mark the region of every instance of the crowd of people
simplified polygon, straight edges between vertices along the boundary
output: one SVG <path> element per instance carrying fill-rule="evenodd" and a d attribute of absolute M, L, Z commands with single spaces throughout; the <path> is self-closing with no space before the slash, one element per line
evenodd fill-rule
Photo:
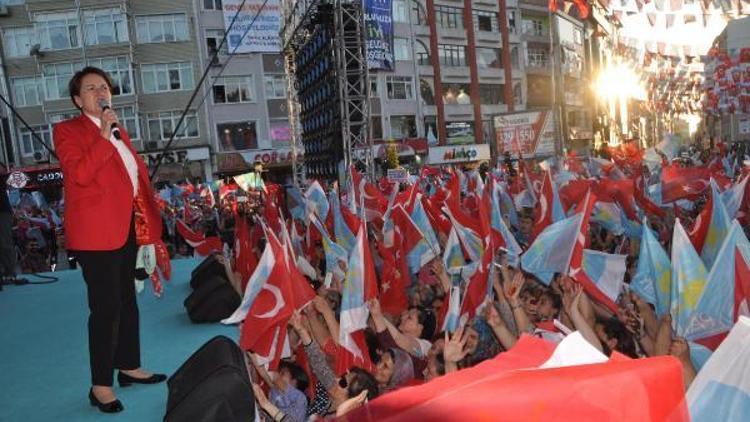
<path fill-rule="evenodd" d="M 267 420 L 303 421 L 313 416 L 341 415 L 376 397 L 479 364 L 513 347 L 522 335 L 534 335 L 558 343 L 570 330 L 579 331 L 590 344 L 608 356 L 616 352 L 631 358 L 672 355 L 682 364 L 686 389 L 699 369 L 687 340 L 677 335 L 669 312 L 658 316 L 655 304 L 628 288 L 638 269 L 641 235 L 615 229 L 594 217 L 589 223 L 587 249 L 626 256 L 626 267 L 614 309 L 603 304 L 570 273 L 556 273 L 549 283 L 520 267 L 509 244 L 514 243 L 526 252 L 540 233 L 545 210 L 539 207 L 546 172 L 550 172 L 566 210 L 575 208 L 574 194 L 563 189 L 570 179 L 602 184 L 606 180 L 628 180 L 648 195 L 648 187 L 666 183 L 659 177 L 664 167 L 711 169 L 711 176 L 728 179 L 725 189 L 743 179 L 743 151 L 720 145 L 713 148 L 692 147 L 682 155 L 655 150 L 659 161 L 647 167 L 643 150 L 605 149 L 597 164 L 572 155 L 552 163 L 507 159 L 495 169 L 427 169 L 407 184 L 361 182 L 360 192 L 340 190 L 334 185 L 324 187 L 323 204 L 311 194 L 293 193 L 269 184 L 264 192 L 247 192 L 229 180 L 219 184 L 164 184 L 157 187 L 164 227 L 164 239 L 172 259 L 214 253 L 226 267 L 227 274 L 240 295 L 246 295 L 249 280 L 268 245 L 267 226 L 291 232 L 289 248 L 297 258 L 295 265 L 316 294 L 309 303 L 298 308 L 287 318 L 290 350 L 280 361 L 261 356 L 263 350 L 248 350 L 255 397 Z M 345 247 L 345 233 L 334 220 L 343 212 L 352 236 L 358 232 L 350 223 L 358 217 L 366 222 L 367 252 L 374 264 L 377 295 L 366 298 L 366 325 L 360 332 L 363 355 L 353 365 L 342 367 L 342 355 L 351 349 L 341 334 L 343 306 L 351 306 L 347 284 L 352 271 L 346 256 L 333 265 L 330 241 Z M 483 191 L 488 184 L 498 184 L 513 200 L 513 210 L 498 209 L 513 239 L 504 238 L 505 246 L 485 244 L 484 252 L 492 255 L 485 268 L 481 256 L 473 256 L 465 239 L 460 239 L 467 276 L 454 270 L 446 258 L 458 217 L 443 211 L 454 200 L 468 219 L 482 220 Z M 55 269 L 64 203 L 45 206 L 28 205 L 15 208 L 14 227 L 21 268 L 25 273 Z M 711 189 L 701 191 L 678 199 L 677 205 L 658 203 L 660 212 L 650 212 L 630 196 L 626 205 L 617 191 L 599 197 L 623 210 L 633 206 L 669 254 L 676 217 L 689 229 L 710 201 Z M 411 267 L 405 248 L 408 229 L 392 213 L 393 205 L 401 205 L 409 214 L 417 203 L 423 207 L 440 252 Z M 487 298 L 453 325 L 445 321 L 451 313 L 451 294 L 456 288 L 465 290 L 477 272 L 486 271 Z M 221 249 L 200 250 L 194 239 L 184 234 L 186 229 L 201 239 L 218 238 Z M 365 189 L 381 199 L 374 205 L 365 203 Z M 731 168 L 714 164 L 731 159 Z M 312 224 L 312 217 L 323 222 L 322 228 Z M 388 231 L 390 218 L 398 229 Z"/>
<path fill-rule="evenodd" d="M 272 375 L 254 354 L 255 396 L 269 419 L 297 421 L 346 413 L 364 402 L 406 386 L 419 384 L 492 358 L 509 349 L 526 333 L 559 343 L 569 331 L 578 331 L 592 345 L 607 356 L 615 352 L 631 358 L 673 355 L 682 365 L 686 390 L 707 357 L 690 355 L 693 343 L 678 334 L 670 312 L 658 314 L 653 298 L 644 298 L 629 286 L 639 270 L 641 233 L 649 228 L 669 255 L 676 218 L 694 234 L 712 194 L 706 179 L 703 189 L 666 204 L 649 193 L 648 204 L 658 203 L 657 212 L 634 200 L 633 192 L 608 191 L 602 185 L 612 180 L 627 181 L 644 195 L 651 188 L 674 182 L 662 179 L 662 168 L 703 169 L 702 177 L 720 178 L 724 192 L 740 183 L 746 174 L 743 167 L 744 154 L 735 147 L 720 145 L 714 148 L 691 147 L 682 154 L 654 149 L 656 162 L 647 166 L 643 151 L 628 151 L 628 147 L 606 150 L 606 158 L 599 157 L 598 168 L 580 164 L 586 160 L 571 156 L 556 163 L 514 164 L 507 160 L 507 168 L 465 170 L 433 169 L 406 185 L 379 184 L 383 198 L 389 198 L 386 215 L 367 219 L 369 246 L 377 277 L 378 295 L 367 300 L 367 324 L 362 331 L 366 356 L 355 365 L 341 368 L 342 349 L 350 349 L 340 334 L 347 273 L 345 260 L 339 260 L 340 272 L 325 263 L 333 257 L 326 242 L 341 238 L 336 222 L 326 224 L 319 235 L 304 219 L 287 220 L 287 229 L 304 238 L 302 246 L 295 245 L 299 268 L 318 293 L 309 305 L 296 309 L 288 321 L 292 353 L 281 361 Z M 549 170 L 562 197 L 574 195 L 560 179 L 597 182 L 601 201 L 615 204 L 618 209 L 633 207 L 648 226 L 639 226 L 641 231 L 615 230 L 603 220 L 590 219 L 586 249 L 625 256 L 625 269 L 620 276 L 620 287 L 610 307 L 571 273 L 556 273 L 549 283 L 522 269 L 507 248 L 495 246 L 492 261 L 497 270 L 489 272 L 490 298 L 452 329 L 446 329 L 452 289 L 458 286 L 468 295 L 468 281 L 445 266 L 451 226 L 441 230 L 443 216 L 427 213 L 442 252 L 412 272 L 397 242 L 388 239 L 387 221 L 393 204 L 413 207 L 414 191 L 434 201 L 449 202 L 451 178 L 460 179 L 460 204 L 468 217 L 478 218 L 482 185 L 495 179 L 514 199 L 516 218 L 503 211 L 502 220 L 521 249 L 526 252 L 540 233 L 540 203 L 523 203 L 524 189 L 535 190 L 535 196 L 542 197 L 542 186 L 512 186 Z M 245 293 L 247 281 L 225 261 L 240 293 Z M 479 262 L 479 258 L 472 259 L 462 238 L 466 270 Z M 320 213 L 321 207 L 310 203 L 311 194 L 306 196 L 305 212 Z M 265 242 L 261 234 L 252 248 L 259 258 Z M 385 292 L 395 287 L 404 298 L 403 303 Z M 348 196 L 333 187 L 329 193 L 345 202 Z M 338 203 L 330 201 L 330 214 Z M 741 218 L 742 210 L 731 216 Z"/>

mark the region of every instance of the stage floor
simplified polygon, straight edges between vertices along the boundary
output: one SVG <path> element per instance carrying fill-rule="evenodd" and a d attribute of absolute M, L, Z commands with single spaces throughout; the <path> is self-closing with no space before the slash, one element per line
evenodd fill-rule
<path fill-rule="evenodd" d="M 123 421 L 161 421 L 165 413 L 167 392 L 166 383 L 149 386 L 114 387 L 124 405 L 125 411 L 116 415 L 105 415 L 89 405 L 87 396 L 90 385 L 90 375 L 88 363 L 87 328 L 88 311 L 85 286 L 79 269 L 47 273 L 60 278 L 58 282 L 46 285 L 6 286 L 0 293 L 0 421 L 100 421 L 105 419 Z M 138 297 L 140 315 L 142 364 L 146 369 L 171 374 L 204 342 L 216 335 L 222 334 L 234 339 L 238 338 L 238 328 L 212 324 L 191 324 L 182 304 L 190 291 L 189 283 L 190 271 L 201 261 L 193 259 L 172 260 L 173 279 L 165 285 L 163 298 L 155 298 L 149 284 Z M 32 276 L 30 281 L 41 281 Z"/>

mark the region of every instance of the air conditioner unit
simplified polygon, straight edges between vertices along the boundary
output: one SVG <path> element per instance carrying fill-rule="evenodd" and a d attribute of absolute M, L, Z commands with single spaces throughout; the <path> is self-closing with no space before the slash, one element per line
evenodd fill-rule
<path fill-rule="evenodd" d="M 39 151 L 35 151 L 33 155 L 34 161 L 38 163 L 47 162 L 49 161 L 49 154 L 46 152 Z"/>
<path fill-rule="evenodd" d="M 30 50 L 30 56 L 44 57 L 44 53 L 41 51 L 41 47 L 40 44 L 36 44 L 32 46 Z"/>
<path fill-rule="evenodd" d="M 146 149 L 149 151 L 151 151 L 159 149 L 159 143 L 156 141 L 147 141 L 146 144 Z"/>
<path fill-rule="evenodd" d="M 3 5 L 4 6 L 0 6 L 0 17 L 6 17 L 10 15 L 8 7 Z"/>

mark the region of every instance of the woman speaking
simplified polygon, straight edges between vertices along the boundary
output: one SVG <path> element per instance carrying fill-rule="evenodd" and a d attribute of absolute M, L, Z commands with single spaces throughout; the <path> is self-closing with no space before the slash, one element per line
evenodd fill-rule
<path fill-rule="evenodd" d="M 161 237 L 161 221 L 149 180 L 147 168 L 132 146 L 129 138 L 111 107 L 112 83 L 104 70 L 88 66 L 74 75 L 69 83 L 69 92 L 74 105 L 81 111 L 80 116 L 58 123 L 54 128 L 54 142 L 64 176 L 65 217 L 64 222 L 66 247 L 79 261 L 87 288 L 89 310 L 88 337 L 92 386 L 89 393 L 90 404 L 107 413 L 121 412 L 124 408 L 112 390 L 114 369 L 118 370 L 119 386 L 160 383 L 166 379 L 166 375 L 147 372 L 140 365 L 139 316 L 134 287 L 137 244 L 153 243 Z"/>

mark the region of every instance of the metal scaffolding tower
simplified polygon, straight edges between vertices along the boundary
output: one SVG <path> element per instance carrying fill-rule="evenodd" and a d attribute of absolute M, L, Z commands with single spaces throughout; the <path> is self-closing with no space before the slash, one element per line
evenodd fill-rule
<path fill-rule="evenodd" d="M 320 6 L 333 6 L 333 22 L 334 30 L 332 55 L 337 88 L 341 138 L 343 157 L 337 165 L 339 181 L 343 183 L 348 182 L 349 173 L 348 168 L 352 165 L 357 167 L 370 179 L 374 179 L 374 166 L 370 128 L 369 88 L 366 49 L 366 36 L 363 5 L 360 1 L 340 0 L 283 0 L 282 7 L 284 18 L 284 27 L 282 33 L 288 83 L 288 109 L 292 135 L 293 163 L 295 184 L 299 187 L 306 185 L 305 158 L 300 152 L 306 148 L 302 141 L 300 118 L 299 88 L 296 69 L 297 57 L 300 47 L 310 40 L 315 31 L 313 19 L 320 13 L 326 13 L 328 9 Z"/>

